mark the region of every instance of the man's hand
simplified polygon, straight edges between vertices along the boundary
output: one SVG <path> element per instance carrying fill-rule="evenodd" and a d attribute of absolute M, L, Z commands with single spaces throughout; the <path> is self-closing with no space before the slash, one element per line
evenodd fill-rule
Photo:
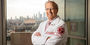
<path fill-rule="evenodd" d="M 37 32 L 33 35 L 37 36 L 41 36 L 40 32 Z"/>

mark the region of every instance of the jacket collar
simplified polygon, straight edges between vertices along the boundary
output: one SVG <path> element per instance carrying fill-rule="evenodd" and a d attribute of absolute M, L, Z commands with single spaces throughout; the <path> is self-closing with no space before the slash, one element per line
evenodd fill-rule
<path fill-rule="evenodd" d="M 54 25 L 59 22 L 60 18 L 58 15 L 56 18 L 55 18 L 51 21 L 51 25 Z M 47 23 L 49 20 L 46 21 L 46 22 Z"/>

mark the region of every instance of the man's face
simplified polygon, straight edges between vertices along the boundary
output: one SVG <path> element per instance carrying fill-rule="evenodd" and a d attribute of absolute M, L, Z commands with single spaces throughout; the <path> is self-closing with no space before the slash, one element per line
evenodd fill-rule
<path fill-rule="evenodd" d="M 58 10 L 54 7 L 52 3 L 48 2 L 50 3 L 48 3 L 45 5 L 46 11 L 47 16 L 49 20 L 51 20 L 57 16 L 57 14 Z"/>

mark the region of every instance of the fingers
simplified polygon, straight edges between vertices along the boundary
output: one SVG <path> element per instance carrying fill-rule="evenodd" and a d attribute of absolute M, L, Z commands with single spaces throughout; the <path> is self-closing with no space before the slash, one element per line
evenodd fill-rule
<path fill-rule="evenodd" d="M 33 35 L 37 36 L 41 36 L 40 32 L 37 32 Z"/>

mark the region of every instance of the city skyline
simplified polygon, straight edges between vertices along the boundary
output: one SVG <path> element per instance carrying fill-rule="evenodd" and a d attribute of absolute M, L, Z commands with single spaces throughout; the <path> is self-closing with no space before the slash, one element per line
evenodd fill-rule
<path fill-rule="evenodd" d="M 43 19 L 41 20 L 46 20 L 47 18 L 45 11 L 42 15 L 41 13 L 33 14 L 33 15 L 31 18 L 29 15 L 25 17 L 21 16 L 17 17 L 16 15 L 14 18 L 14 19 L 11 17 L 8 19 L 6 20 L 12 20 L 19 19 L 24 18 L 22 19 L 26 18 L 24 19 L 32 19 L 39 20 Z"/>

